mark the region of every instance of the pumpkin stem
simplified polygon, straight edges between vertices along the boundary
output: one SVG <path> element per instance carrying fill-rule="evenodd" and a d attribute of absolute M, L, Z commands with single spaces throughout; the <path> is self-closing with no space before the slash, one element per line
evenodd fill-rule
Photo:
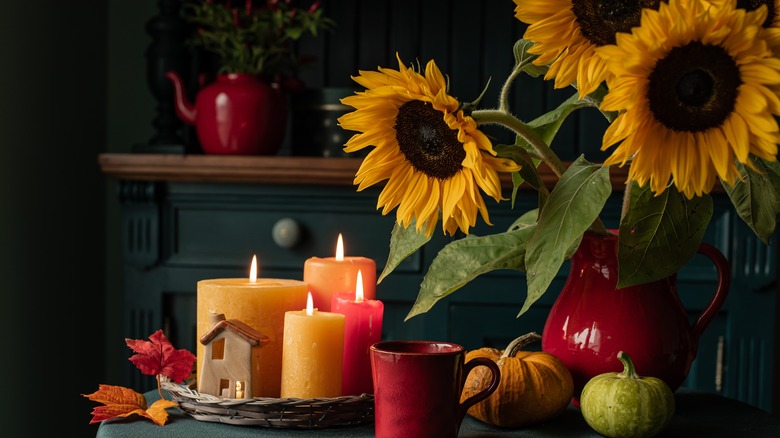
<path fill-rule="evenodd" d="M 617 358 L 623 363 L 624 367 L 624 371 L 617 376 L 623 378 L 635 379 L 639 379 L 640 377 L 636 372 L 635 367 L 633 363 L 628 354 L 623 351 L 621 351 L 617 354 Z"/>
<path fill-rule="evenodd" d="M 533 342 L 539 341 L 541 338 L 541 336 L 534 332 L 530 332 L 515 339 L 507 346 L 503 353 L 501 357 L 504 358 L 509 357 L 513 357 L 527 345 Z"/>

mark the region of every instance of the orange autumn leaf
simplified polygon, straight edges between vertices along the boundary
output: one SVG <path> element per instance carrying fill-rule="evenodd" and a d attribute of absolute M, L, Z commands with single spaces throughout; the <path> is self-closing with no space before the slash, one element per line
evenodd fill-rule
<path fill-rule="evenodd" d="M 91 413 L 93 417 L 89 424 L 91 424 L 118 417 L 127 417 L 134 414 L 150 419 L 156 424 L 162 426 L 167 422 L 168 414 L 165 409 L 178 406 L 176 402 L 163 399 L 156 401 L 147 409 L 147 402 L 145 396 L 131 389 L 125 387 L 101 384 L 98 391 L 89 395 L 81 394 L 91 400 L 101 403 L 104 405 L 95 407 Z"/>
<path fill-rule="evenodd" d="M 137 353 L 129 359 L 144 375 L 163 375 L 168 377 L 176 383 L 182 383 L 192 372 L 192 368 L 196 358 L 192 353 L 185 349 L 175 349 L 160 329 L 150 336 L 150 341 L 125 339 L 127 346 Z"/>

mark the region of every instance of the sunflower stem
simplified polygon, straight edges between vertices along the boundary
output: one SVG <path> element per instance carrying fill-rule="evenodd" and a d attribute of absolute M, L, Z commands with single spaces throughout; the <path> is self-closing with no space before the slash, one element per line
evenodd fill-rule
<path fill-rule="evenodd" d="M 498 111 L 509 113 L 509 107 L 508 98 L 509 92 L 513 83 L 516 78 L 522 71 L 520 68 L 514 68 L 510 75 L 506 80 L 502 87 L 500 94 L 499 101 L 499 107 Z"/>
<path fill-rule="evenodd" d="M 553 172 L 559 177 L 565 172 L 566 166 L 539 135 L 529 126 L 512 115 L 507 111 L 499 109 L 495 110 L 476 110 L 471 115 L 478 124 L 492 124 L 499 125 L 511 130 L 528 142 L 534 149 L 539 158 L 549 165 Z M 593 232 L 602 235 L 609 234 L 600 217 L 597 217 L 589 229 Z"/>
<path fill-rule="evenodd" d="M 621 223 L 628 212 L 630 204 L 631 191 L 633 184 L 633 182 L 629 175 L 626 180 L 622 203 L 621 207 L 620 220 Z"/>
<path fill-rule="evenodd" d="M 539 156 L 552 170 L 559 178 L 566 169 L 565 165 L 540 136 L 529 126 L 512 115 L 507 111 L 499 109 L 493 110 L 475 110 L 471 115 L 478 124 L 492 124 L 499 125 L 511 130 L 528 142 L 534 149 Z"/>

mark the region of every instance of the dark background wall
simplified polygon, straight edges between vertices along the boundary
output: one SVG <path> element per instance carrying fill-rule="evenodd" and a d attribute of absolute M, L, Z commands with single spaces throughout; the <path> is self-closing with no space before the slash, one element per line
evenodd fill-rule
<path fill-rule="evenodd" d="M 53 425 L 45 419 L 59 419 L 72 430 L 89 422 L 89 408 L 80 395 L 95 390 L 104 365 L 103 316 L 105 211 L 104 180 L 95 164 L 95 157 L 106 145 L 106 2 L 61 2 L 51 0 L 34 2 L 5 2 L 0 17 L 0 248 L 0 269 L 3 322 L 3 350 L 0 361 L 2 428 L 19 433 L 23 425 L 27 435 L 45 436 L 42 432 Z"/>
<path fill-rule="evenodd" d="M 0 426 L 5 436 L 54 436 L 56 431 L 78 436 L 95 436 L 97 425 L 88 425 L 94 403 L 81 396 L 96 391 L 99 383 L 112 383 L 112 376 L 106 374 L 108 344 L 126 358 L 123 338 L 118 337 L 115 298 L 119 298 L 116 228 L 117 210 L 112 185 L 99 170 L 96 157 L 103 151 L 129 151 L 130 145 L 150 134 L 151 101 L 144 83 L 144 49 L 148 41 L 142 25 L 155 13 L 154 1 L 93 0 L 84 2 L 41 1 L 4 3 L 0 19 L 0 238 L 0 270 L 3 323 L 0 374 L 2 393 L 0 397 Z"/>

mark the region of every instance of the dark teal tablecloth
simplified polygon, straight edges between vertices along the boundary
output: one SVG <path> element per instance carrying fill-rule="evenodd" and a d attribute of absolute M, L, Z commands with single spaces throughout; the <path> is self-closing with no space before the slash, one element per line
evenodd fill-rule
<path fill-rule="evenodd" d="M 780 438 L 780 418 L 746 404 L 716 395 L 681 391 L 676 392 L 676 411 L 671 425 L 656 437 L 691 437 L 756 438 L 767 437 Z M 164 426 L 158 426 L 150 421 L 136 416 L 126 419 L 105 421 L 98 427 L 97 438 L 225 438 L 328 437 L 374 437 L 373 424 L 310 430 L 249 427 L 197 421 L 174 408 L 170 410 L 169 422 Z M 556 437 L 602 437 L 588 426 L 577 408 L 571 406 L 562 415 L 548 422 L 528 428 L 513 430 L 505 430 L 482 423 L 467 415 L 460 429 L 459 438 Z M 150 404 L 160 398 L 155 390 L 145 394 Z"/>

